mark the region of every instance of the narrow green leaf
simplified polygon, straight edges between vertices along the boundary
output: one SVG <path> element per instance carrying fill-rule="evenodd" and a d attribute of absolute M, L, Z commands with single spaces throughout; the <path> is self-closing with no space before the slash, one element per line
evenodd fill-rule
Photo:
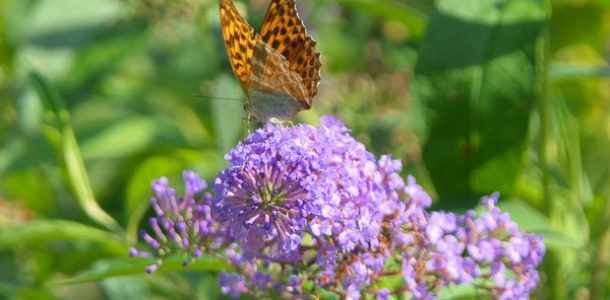
<path fill-rule="evenodd" d="M 556 63 L 556 64 L 551 65 L 550 74 L 551 79 L 557 80 L 568 79 L 578 79 L 597 78 L 601 79 L 606 78 L 610 78 L 610 67 L 589 66 L 585 66 L 573 64 Z"/>
<path fill-rule="evenodd" d="M 61 133 L 61 149 L 70 182 L 81 207 L 90 218 L 107 228 L 114 231 L 120 231 L 120 227 L 118 223 L 98 205 L 95 199 L 77 141 L 73 130 L 70 123 L 70 116 L 60 96 L 48 83 L 41 75 L 35 72 L 31 72 L 29 78 L 41 98 L 52 110 L 58 123 L 58 126 Z"/>
<path fill-rule="evenodd" d="M 50 108 L 56 117 L 56 121 L 63 127 L 64 123 L 68 121 L 66 112 L 62 110 L 65 106 L 61 98 L 55 90 L 51 88 L 46 79 L 42 77 L 42 75 L 37 72 L 33 71 L 29 74 L 30 83 L 31 82 L 39 96 L 46 104 L 48 108 Z"/>
<path fill-rule="evenodd" d="M 79 223 L 70 221 L 56 220 L 41 220 L 31 222 L 21 225 L 14 226 L 0 231 L 0 248 L 12 248 L 18 246 L 25 246 L 58 240 L 87 241 L 91 241 L 97 243 L 108 251 L 120 255 L 126 255 L 128 248 L 122 239 L 115 234 Z"/>
<path fill-rule="evenodd" d="M 63 139 L 64 157 L 69 176 L 73 187 L 75 190 L 81 206 L 89 217 L 111 230 L 116 231 L 120 231 L 120 225 L 98 205 L 95 199 L 85 167 L 84 162 L 81 156 L 77 141 L 71 127 L 66 127 L 63 131 Z"/>
<path fill-rule="evenodd" d="M 145 275 L 145 268 L 156 261 L 153 259 L 129 258 L 120 259 L 102 260 L 96 263 L 91 269 L 71 278 L 55 281 L 50 284 L 55 285 L 72 284 L 96 281 L 120 276 L 133 275 Z M 183 263 L 184 259 L 180 257 L 172 257 L 164 260 L 160 268 L 154 273 L 164 273 L 184 270 L 206 272 L 215 272 L 231 270 L 231 267 L 225 262 L 219 259 L 206 256 L 202 256 L 185 267 Z"/>

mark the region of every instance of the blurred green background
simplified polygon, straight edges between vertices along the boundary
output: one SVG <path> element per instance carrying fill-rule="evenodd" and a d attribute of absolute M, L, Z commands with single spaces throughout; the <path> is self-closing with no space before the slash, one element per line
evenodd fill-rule
<path fill-rule="evenodd" d="M 544 235 L 548 251 L 541 273 L 541 284 L 533 299 L 610 299 L 610 70 L 608 66 L 610 34 L 610 0 L 304 0 L 298 2 L 302 18 L 318 44 L 323 57 L 322 82 L 312 110 L 300 114 L 300 122 L 316 123 L 322 114 L 335 114 L 353 130 L 353 134 L 378 156 L 387 152 L 404 161 L 404 174 L 413 174 L 435 196 L 434 208 L 461 211 L 474 207 L 479 196 L 498 190 L 502 195 L 502 205 L 524 229 Z M 224 165 L 223 156 L 246 132 L 239 85 L 231 73 L 219 30 L 218 0 L 0 0 L 0 299 L 221 299 L 215 277 L 222 264 L 205 258 L 184 271 L 178 259 L 165 264 L 159 273 L 143 275 L 144 262 L 127 258 L 127 248 L 137 242 L 137 229 L 147 215 L 150 181 L 164 175 L 177 182 L 182 169 L 192 168 L 210 180 Z M 269 0 L 236 1 L 255 28 L 259 26 Z M 479 295 L 445 293 L 443 299 L 485 299 Z"/>

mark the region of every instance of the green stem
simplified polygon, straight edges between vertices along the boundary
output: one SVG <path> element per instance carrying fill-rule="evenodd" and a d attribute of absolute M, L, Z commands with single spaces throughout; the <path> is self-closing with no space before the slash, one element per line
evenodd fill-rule
<path fill-rule="evenodd" d="M 553 206 L 553 200 L 550 185 L 550 178 L 548 150 L 549 138 L 550 134 L 549 129 L 549 121 L 551 105 L 552 100 L 549 93 L 550 39 L 550 26 L 552 14 L 552 5 L 550 0 L 544 0 L 546 15 L 543 31 L 536 45 L 536 60 L 538 83 L 538 91 L 537 104 L 540 128 L 539 129 L 539 140 L 538 157 L 542 175 L 541 179 L 543 192 L 543 211 L 548 216 L 552 216 Z M 560 274 L 559 269 L 560 260 L 556 252 L 551 250 L 547 252 L 544 262 L 544 268 L 547 282 L 540 285 L 543 289 L 542 293 L 549 299 L 564 299 L 565 291 Z"/>
<path fill-rule="evenodd" d="M 599 224 L 600 228 L 604 228 L 596 239 L 597 241 L 597 246 L 594 252 L 594 259 L 592 265 L 591 278 L 590 299 L 603 299 L 604 290 L 606 286 L 605 283 L 610 273 L 610 255 L 607 254 L 610 253 L 610 189 L 606 189 L 605 192 L 608 199 L 605 204 L 604 213 Z M 610 140 L 610 125 L 606 126 L 607 139 Z M 607 120 L 606 124 L 610 124 L 610 116 L 607 115 Z M 608 185 L 610 188 L 610 177 L 608 177 Z"/>
<path fill-rule="evenodd" d="M 545 0 L 545 6 L 547 6 L 547 11 L 546 22 L 543 29 L 543 32 L 537 43 L 536 50 L 536 59 L 538 82 L 538 94 L 537 101 L 539 120 L 539 140 L 538 157 L 542 173 L 543 203 L 543 208 L 546 215 L 550 215 L 552 209 L 552 205 L 550 187 L 550 178 L 548 154 L 547 153 L 549 138 L 549 127 L 548 125 L 550 113 L 549 76 L 549 58 L 550 38 L 549 27 L 551 20 L 551 5 L 549 0 Z"/>

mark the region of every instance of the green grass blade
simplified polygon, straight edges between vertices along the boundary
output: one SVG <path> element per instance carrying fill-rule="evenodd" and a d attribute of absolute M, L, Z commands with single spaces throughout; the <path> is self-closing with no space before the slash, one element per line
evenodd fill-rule
<path fill-rule="evenodd" d="M 41 98 L 52 110 L 56 118 L 61 136 L 61 149 L 65 165 L 69 178 L 71 184 L 77 197 L 79 204 L 87 215 L 93 220 L 106 228 L 116 232 L 121 230 L 119 224 L 99 206 L 95 199 L 77 140 L 70 122 L 70 116 L 64 104 L 58 94 L 41 75 L 35 72 L 31 72 L 29 78 Z"/>

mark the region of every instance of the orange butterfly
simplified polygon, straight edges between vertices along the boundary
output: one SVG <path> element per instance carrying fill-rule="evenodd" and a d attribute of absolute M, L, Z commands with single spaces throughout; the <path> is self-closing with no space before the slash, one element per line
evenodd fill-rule
<path fill-rule="evenodd" d="M 319 71 L 321 66 L 319 53 L 315 48 L 316 43 L 307 33 L 304 25 L 297 14 L 295 0 L 272 0 L 268 8 L 260 33 L 256 34 L 254 30 L 238 12 L 232 0 L 220 0 L 220 15 L 223 37 L 230 63 L 234 72 L 247 96 L 246 107 L 250 116 L 261 122 L 291 120 L 299 111 L 311 108 L 313 97 L 317 94 L 320 78 Z"/>

